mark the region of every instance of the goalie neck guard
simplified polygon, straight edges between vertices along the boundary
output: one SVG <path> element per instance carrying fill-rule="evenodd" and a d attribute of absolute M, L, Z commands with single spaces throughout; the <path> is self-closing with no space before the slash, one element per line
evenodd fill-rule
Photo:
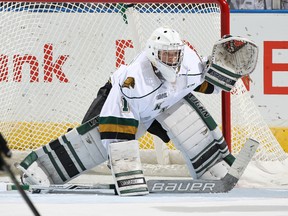
<path fill-rule="evenodd" d="M 183 57 L 184 44 L 181 39 L 179 35 L 175 30 L 169 28 L 161 27 L 154 31 L 148 40 L 145 51 L 147 57 L 151 62 L 160 72 L 164 79 L 170 82 L 175 82 L 177 73 L 179 72 Z"/>

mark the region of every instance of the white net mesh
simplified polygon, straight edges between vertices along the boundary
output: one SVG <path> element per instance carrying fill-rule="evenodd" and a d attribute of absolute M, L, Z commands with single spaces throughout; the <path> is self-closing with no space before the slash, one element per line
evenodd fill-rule
<path fill-rule="evenodd" d="M 145 45 L 146 41 L 154 29 L 161 26 L 169 26 L 177 30 L 187 43 L 197 49 L 201 57 L 210 55 L 214 42 L 220 38 L 220 9 L 217 4 L 136 4 L 132 5 L 122 4 L 77 3 L 26 3 L 1 3 L 0 42 L 0 89 L 1 95 L 0 130 L 8 140 L 10 147 L 14 150 L 25 151 L 36 148 L 47 143 L 65 133 L 69 127 L 74 127 L 79 125 L 90 104 L 96 96 L 98 90 L 107 80 L 110 74 L 121 64 L 129 63 Z M 261 142 L 261 148 L 257 151 L 256 159 L 263 160 L 285 160 L 286 156 L 260 115 L 243 85 L 239 81 L 239 85 L 232 97 L 232 121 L 233 152 L 237 154 L 248 137 L 252 137 Z M 221 125 L 221 105 L 220 94 L 211 96 L 200 96 L 203 102 L 217 122 Z M 165 163 L 180 163 L 176 158 L 177 153 L 166 153 L 166 146 L 157 147 L 157 160 L 151 159 L 152 163 L 161 161 Z M 140 139 L 142 149 L 155 149 L 154 137 L 147 134 Z M 168 149 L 174 149 L 173 144 L 169 142 Z M 169 162 L 161 159 L 170 156 Z"/>

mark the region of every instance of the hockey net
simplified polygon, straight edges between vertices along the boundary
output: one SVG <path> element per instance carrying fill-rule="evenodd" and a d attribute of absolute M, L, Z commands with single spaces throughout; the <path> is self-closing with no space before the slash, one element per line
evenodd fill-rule
<path fill-rule="evenodd" d="M 212 46 L 221 36 L 221 8 L 218 3 L 226 4 L 225 1 L 189 1 L 193 3 L 144 3 L 138 4 L 83 2 L 76 3 L 58 2 L 42 2 L 2 2 L 0 9 L 1 29 L 0 54 L 0 89 L 1 93 L 0 130 L 9 142 L 9 146 L 15 152 L 27 152 L 37 148 L 66 133 L 67 129 L 79 125 L 90 104 L 96 96 L 98 89 L 107 81 L 110 74 L 120 65 L 129 63 L 145 45 L 147 39 L 153 30 L 161 26 L 169 26 L 179 31 L 182 37 L 189 46 L 193 46 L 202 57 L 211 55 Z M 262 144 L 255 157 L 255 161 L 284 161 L 287 157 L 261 116 L 242 82 L 238 82 L 237 88 L 233 92 L 231 96 L 231 112 L 232 150 L 234 154 L 238 153 L 247 138 L 254 138 Z M 179 168 L 176 164 L 185 164 L 178 151 L 174 148 L 173 143 L 164 144 L 147 132 L 140 140 L 141 153 L 144 163 L 154 164 L 161 167 L 162 173 L 167 172 L 162 167 L 166 165 L 175 165 L 180 175 L 188 173 Z M 209 96 L 199 95 L 203 103 L 208 109 L 220 126 L 224 124 L 221 119 L 221 94 Z"/>

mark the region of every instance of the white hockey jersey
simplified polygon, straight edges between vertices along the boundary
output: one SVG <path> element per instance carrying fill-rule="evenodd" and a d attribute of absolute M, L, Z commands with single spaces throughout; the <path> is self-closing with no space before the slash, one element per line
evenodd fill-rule
<path fill-rule="evenodd" d="M 155 70 L 146 56 L 144 52 L 140 53 L 129 66 L 122 65 L 111 77 L 112 88 L 104 105 L 101 111 L 99 121 L 99 129 L 102 141 L 105 146 L 113 141 L 126 140 L 131 140 L 141 136 L 143 132 L 137 131 L 139 126 L 143 124 L 145 129 L 148 129 L 151 124 L 157 116 L 177 102 L 204 82 L 203 75 L 203 68 L 204 66 L 196 52 L 191 49 L 185 45 L 183 61 L 175 83 L 169 83 L 155 74 Z"/>

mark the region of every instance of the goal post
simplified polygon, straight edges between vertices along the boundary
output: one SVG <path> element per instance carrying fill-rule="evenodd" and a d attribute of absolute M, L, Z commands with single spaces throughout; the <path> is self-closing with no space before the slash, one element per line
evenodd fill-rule
<path fill-rule="evenodd" d="M 211 1 L 207 0 L 157 1 L 128 1 L 104 0 L 100 2 L 93 0 L 86 1 L 82 0 L 64 1 L 56 0 L 38 1 L 1 1 L 0 6 L 0 53 L 0 90 L 1 94 L 0 121 L 0 131 L 5 136 L 14 152 L 27 152 L 46 144 L 64 134 L 68 129 L 79 125 L 92 101 L 96 97 L 98 89 L 105 84 L 112 72 L 122 64 L 129 64 L 133 59 L 145 46 L 147 39 L 155 28 L 162 26 L 170 26 L 179 32 L 186 44 L 196 49 L 201 57 L 209 56 L 212 51 L 213 44 L 224 35 L 230 32 L 230 21 L 229 6 L 226 0 Z M 261 143 L 254 160 L 269 161 L 285 161 L 287 157 L 257 109 L 243 83 L 239 81 L 232 93 L 224 93 L 216 95 L 197 95 L 202 102 L 221 127 L 232 152 L 237 155 L 247 138 L 254 138 Z M 164 144 L 148 133 L 139 139 L 142 154 L 146 162 L 160 164 L 178 164 L 184 163 L 179 152 L 175 150 L 173 143 Z"/>

